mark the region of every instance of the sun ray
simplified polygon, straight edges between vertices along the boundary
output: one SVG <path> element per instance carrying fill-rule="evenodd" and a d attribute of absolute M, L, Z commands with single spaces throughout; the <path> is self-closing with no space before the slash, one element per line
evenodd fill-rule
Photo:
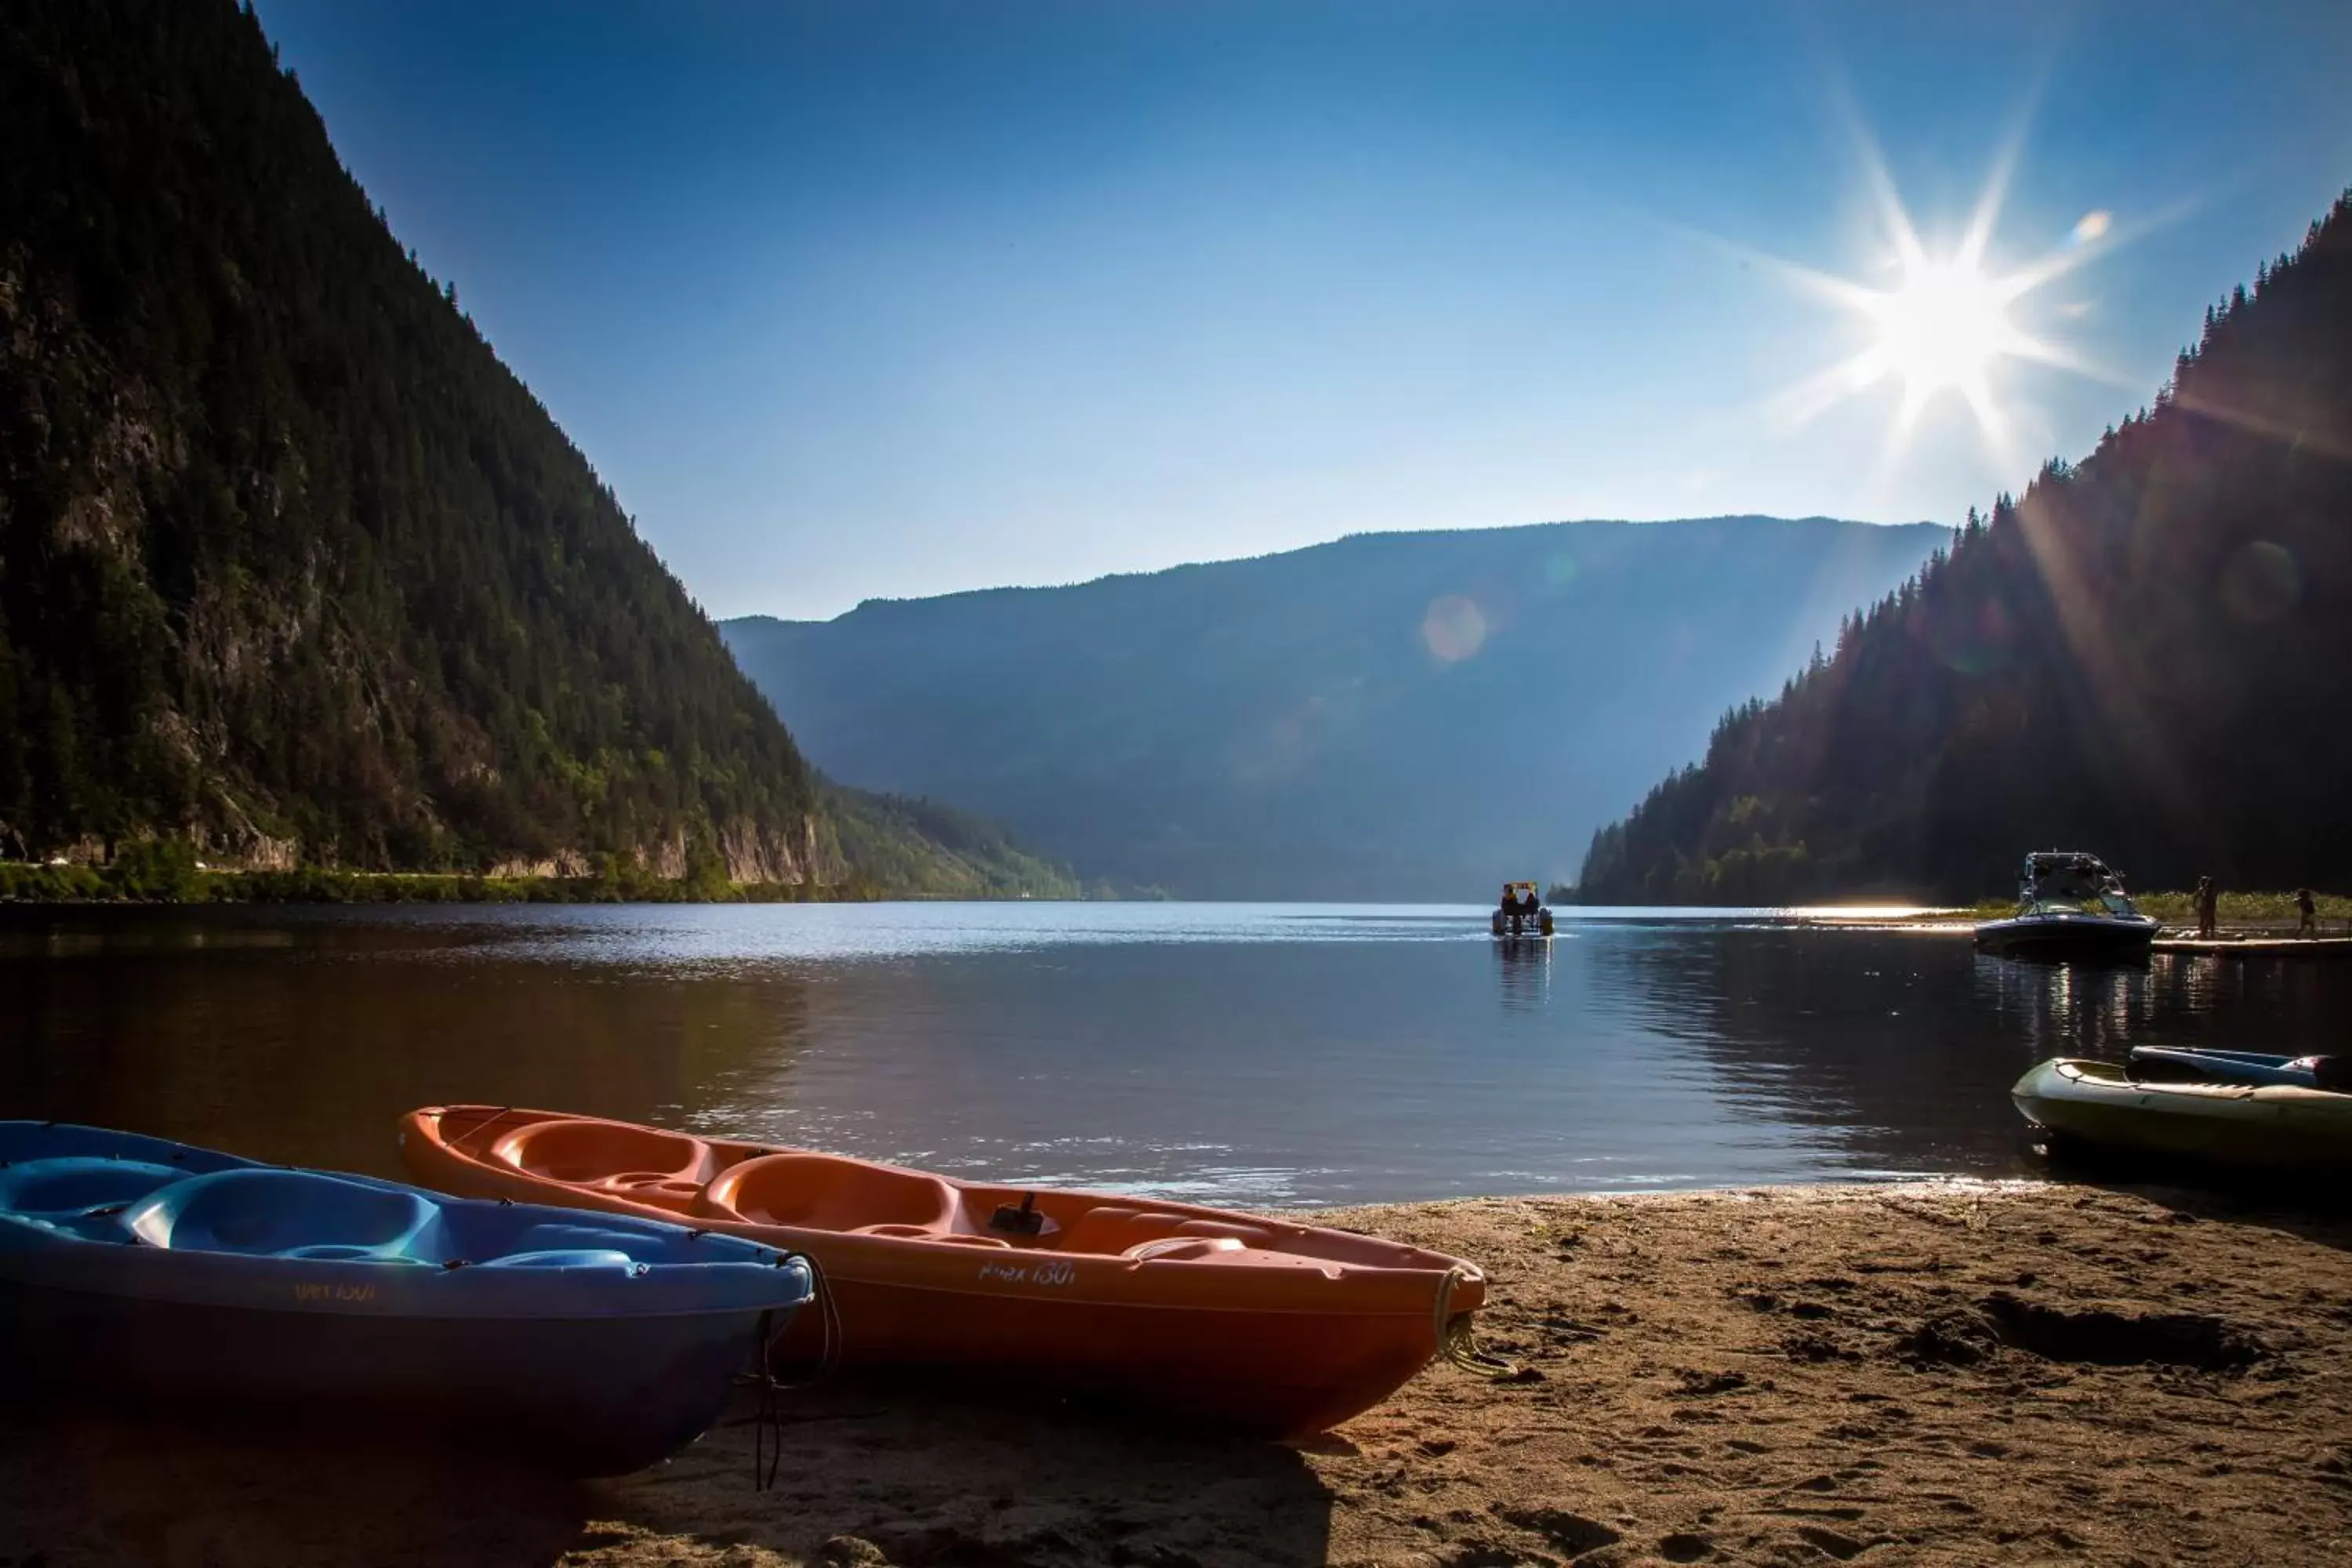
<path fill-rule="evenodd" d="M 2013 462 L 2015 457 L 2007 417 L 1995 402 L 1985 374 L 1981 368 L 1958 382 L 1958 390 L 1976 417 L 1984 439 L 1998 463 L 2006 468 Z"/>
<path fill-rule="evenodd" d="M 2125 391 L 2140 390 L 2142 382 L 2092 359 L 2072 348 L 2019 331 L 2005 346 L 2007 355 L 2057 368 Z"/>
<path fill-rule="evenodd" d="M 1888 239 L 1895 248 L 1897 262 L 1906 274 L 1927 264 L 1924 246 L 1901 199 L 1874 139 L 1857 124 L 1856 133 L 1865 174 Z"/>
<path fill-rule="evenodd" d="M 2005 199 L 2023 141 L 2022 122 L 2010 135 L 1997 156 L 1952 263 L 1955 268 L 1973 272 L 1979 269 Z"/>
<path fill-rule="evenodd" d="M 1768 405 L 1776 422 L 1784 431 L 1794 434 L 1833 406 L 1884 378 L 1891 368 L 1875 344 L 1801 380 L 1775 395 Z"/>

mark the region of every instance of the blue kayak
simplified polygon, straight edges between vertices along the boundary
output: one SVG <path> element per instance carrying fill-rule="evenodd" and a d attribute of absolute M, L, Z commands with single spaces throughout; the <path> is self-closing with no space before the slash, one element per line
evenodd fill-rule
<path fill-rule="evenodd" d="M 0 1121 L 0 1378 L 68 1398 L 103 1393 L 201 1409 L 293 1404 L 424 1426 L 581 1475 L 618 1474 L 649 1465 L 701 1434 L 719 1414 L 737 1372 L 761 1370 L 768 1346 L 814 1289 L 806 1260 L 749 1241 L 662 1223 L 551 1207 L 453 1198 L 384 1181 L 277 1167 L 138 1135 L 64 1124 Z"/>
<path fill-rule="evenodd" d="M 2203 1048 L 2137 1046 L 2130 1050 L 2126 1068 L 2133 1079 L 2143 1081 L 2199 1081 L 2284 1086 L 2340 1090 L 2352 1086 L 2352 1063 L 2341 1057 L 2313 1055 L 2294 1056 Z"/>

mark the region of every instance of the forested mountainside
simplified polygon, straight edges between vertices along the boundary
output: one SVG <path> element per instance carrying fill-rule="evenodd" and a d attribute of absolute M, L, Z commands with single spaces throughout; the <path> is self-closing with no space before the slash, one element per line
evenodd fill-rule
<path fill-rule="evenodd" d="M 2352 782 L 2352 195 L 2305 237 L 2215 310 L 2153 407 L 2127 420 L 2079 465 L 2050 464 L 2020 500 L 2004 498 L 1902 588 L 1846 625 L 1832 655 L 1790 679 L 1776 700 L 1742 706 L 1718 726 L 1701 763 L 1667 777 L 1627 819 L 1595 835 L 1579 882 L 1585 901 L 1778 901 L 1877 891 L 1960 900 L 2006 890 L 2027 849 L 2083 847 L 2109 858 L 2141 886 L 2182 886 L 2206 873 L 2237 888 L 2352 883 L 2352 835 L 2342 830 Z"/>
<path fill-rule="evenodd" d="M 876 872 L 963 862 L 963 851 L 905 836 L 915 820 L 894 804 L 866 801 L 829 825 L 820 790 L 784 728 L 577 449 L 397 239 L 337 158 L 322 123 L 251 16 L 227 0 L 11 0 L 0 20 L 0 856 L 85 852 L 157 832 L 194 834 L 216 862 L 580 871 L 599 854 L 675 877 L 718 861 L 739 881 L 890 880 Z M 879 858 L 843 867 L 836 845 Z"/>
<path fill-rule="evenodd" d="M 1068 868 L 1031 852 L 1011 837 L 1001 824 L 937 801 L 851 789 L 820 779 L 826 820 L 840 855 L 858 887 L 947 899 L 1077 899 L 1087 893 Z"/>
<path fill-rule="evenodd" d="M 385 227 L 252 16 L 226 0 L 14 0 L 0 15 L 0 105 L 9 152 L 0 169 L 0 834 L 16 854 L 160 828 L 197 828 L 219 853 L 412 868 L 614 851 L 674 858 L 703 839 L 747 879 L 798 881 L 813 870 L 816 795 L 793 742 L 578 451 Z"/>
<path fill-rule="evenodd" d="M 1359 536 L 1304 551 L 1054 588 L 1002 590 L 866 605 L 829 623 L 732 620 L 722 627 L 744 668 L 791 720 L 812 758 L 832 776 L 866 787 L 944 797 L 997 818 L 1085 877 L 1195 897 L 1485 899 L 1504 878 L 1565 876 L 1595 826 L 1625 809 L 1649 780 L 1696 749 L 1724 708 L 1769 689 L 1851 610 L 1898 584 L 1949 531 L 1734 517 L 1669 524 L 1570 523 L 1484 531 Z"/>

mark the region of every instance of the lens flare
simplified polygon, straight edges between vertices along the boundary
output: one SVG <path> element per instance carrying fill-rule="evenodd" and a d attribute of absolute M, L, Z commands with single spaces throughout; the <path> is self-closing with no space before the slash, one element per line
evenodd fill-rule
<path fill-rule="evenodd" d="M 1460 595 L 1444 595 L 1431 603 L 1422 624 L 1423 641 L 1435 658 L 1445 664 L 1457 663 L 1475 656 L 1483 646 L 1487 631 L 1485 617 L 1475 602 Z"/>
<path fill-rule="evenodd" d="M 2248 625 L 2262 625 L 2275 621 L 2295 606 L 2302 595 L 2302 570 L 2292 552 L 2270 541 L 2253 541 L 2236 551 L 2222 571 L 2219 586 L 2221 602 L 2231 615 Z"/>

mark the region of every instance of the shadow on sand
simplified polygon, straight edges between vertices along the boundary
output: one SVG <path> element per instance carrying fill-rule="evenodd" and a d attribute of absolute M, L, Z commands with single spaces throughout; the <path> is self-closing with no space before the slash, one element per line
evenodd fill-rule
<path fill-rule="evenodd" d="M 2189 1220 L 2214 1220 L 2270 1229 L 2340 1250 L 2352 1250 L 2352 1189 L 2338 1172 L 2261 1171 L 2130 1151 L 2067 1144 L 2032 1143 L 2049 1178 L 2138 1197 Z"/>
<path fill-rule="evenodd" d="M 792 1560 L 841 1564 L 1322 1563 L 1328 1553 L 1331 1499 L 1299 1454 L 1287 1447 L 1175 1431 L 1065 1408 L 993 1404 L 902 1388 L 849 1384 L 788 1397 L 774 1488 L 754 1489 L 755 1415 L 748 1397 L 714 1431 L 664 1465 L 617 1480 L 576 1482 L 539 1474 L 508 1458 L 398 1443 L 346 1429 L 330 1415 L 294 1419 L 271 1429 L 166 1424 L 124 1416 L 17 1415 L 0 1420 L 0 1564 L 433 1564 L 436 1568 L 503 1568 L 553 1563 L 751 1563 L 761 1548 Z"/>

